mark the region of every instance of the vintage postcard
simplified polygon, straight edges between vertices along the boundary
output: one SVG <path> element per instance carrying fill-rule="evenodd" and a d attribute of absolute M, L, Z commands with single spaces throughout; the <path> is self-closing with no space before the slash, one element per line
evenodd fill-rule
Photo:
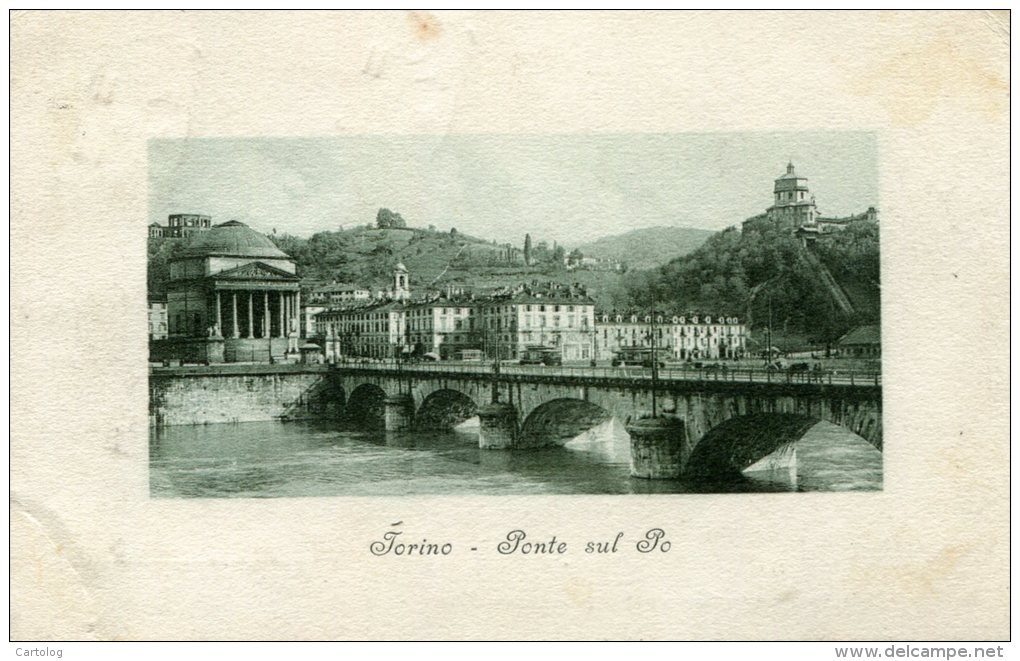
<path fill-rule="evenodd" d="M 12 640 L 660 639 L 705 640 L 1004 640 L 1009 634 L 1008 12 L 661 13 L 419 12 L 160 13 L 25 12 L 12 14 L 12 348 L 11 440 Z M 31 351 L 39 329 L 58 329 L 46 351 Z"/>
<path fill-rule="evenodd" d="M 239 497 L 450 494 L 572 494 L 872 490 L 882 486 L 882 392 L 877 139 L 872 132 L 790 133 L 769 134 L 443 135 L 305 139 L 175 139 L 150 142 L 148 251 L 150 486 L 153 497 Z M 603 196 L 607 181 L 630 195 Z M 248 215 L 219 222 L 221 209 Z M 814 164 L 818 177 L 804 175 L 804 161 Z M 802 170 L 777 155 L 796 154 Z M 761 208 L 739 208 L 743 200 L 758 200 Z M 186 203 L 205 213 L 180 213 Z"/>

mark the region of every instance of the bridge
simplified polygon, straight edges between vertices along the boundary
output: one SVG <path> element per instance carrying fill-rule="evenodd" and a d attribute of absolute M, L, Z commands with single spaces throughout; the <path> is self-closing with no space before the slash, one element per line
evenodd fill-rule
<path fill-rule="evenodd" d="M 631 437 L 632 475 L 658 478 L 740 471 L 777 452 L 782 453 L 819 421 L 828 421 L 849 429 L 881 450 L 882 446 L 882 386 L 880 373 L 775 372 L 758 369 L 661 369 L 654 380 L 648 368 L 560 367 L 504 365 L 495 370 L 488 364 L 340 363 L 330 370 L 328 398 L 348 417 L 388 431 L 447 429 L 478 415 L 480 448 L 518 450 L 558 445 L 613 417 L 624 422 Z M 652 419 L 653 397 L 658 416 Z"/>

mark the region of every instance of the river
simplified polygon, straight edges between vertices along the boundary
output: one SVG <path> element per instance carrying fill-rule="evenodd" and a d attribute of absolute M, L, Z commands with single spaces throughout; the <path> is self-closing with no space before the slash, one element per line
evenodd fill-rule
<path fill-rule="evenodd" d="M 476 430 L 470 421 L 455 431 L 394 433 L 346 428 L 334 422 L 267 422 L 150 428 L 150 490 L 152 497 L 185 498 L 255 498 L 321 496 L 381 496 L 447 494 L 598 494 L 878 490 L 882 489 L 882 454 L 863 439 L 828 422 L 818 423 L 797 444 L 797 472 L 780 471 L 733 480 L 694 484 L 680 480 L 643 480 L 629 477 L 629 436 L 615 418 L 575 438 L 562 447 L 525 451 L 479 450 Z"/>

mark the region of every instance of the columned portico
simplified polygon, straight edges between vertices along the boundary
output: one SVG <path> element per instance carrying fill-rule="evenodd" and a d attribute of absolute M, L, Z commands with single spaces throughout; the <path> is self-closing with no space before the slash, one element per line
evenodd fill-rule
<path fill-rule="evenodd" d="M 288 356 L 287 346 L 300 344 L 290 331 L 298 328 L 299 281 L 293 261 L 267 238 L 235 220 L 215 227 L 197 237 L 181 256 L 172 261 L 168 297 L 168 314 L 172 319 L 170 340 L 180 349 L 176 352 L 182 359 L 215 362 L 268 362 L 289 359 L 300 360 L 300 352 L 296 349 Z"/>

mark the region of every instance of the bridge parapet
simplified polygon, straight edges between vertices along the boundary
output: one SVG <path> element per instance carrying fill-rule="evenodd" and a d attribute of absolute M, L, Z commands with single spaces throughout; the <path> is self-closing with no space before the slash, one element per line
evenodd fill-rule
<path fill-rule="evenodd" d="M 395 402 L 386 401 L 388 429 L 407 428 L 396 419 L 418 417 L 436 424 L 463 419 L 464 411 L 477 411 L 480 419 L 479 443 L 481 447 L 511 449 L 559 444 L 611 417 L 628 424 L 651 411 L 653 390 L 658 402 L 657 411 L 683 422 L 679 431 L 684 464 L 706 434 L 726 421 L 740 416 L 797 414 L 808 420 L 836 422 L 882 449 L 882 388 L 880 374 L 823 375 L 794 373 L 780 375 L 752 370 L 707 375 L 691 371 L 653 381 L 646 370 L 567 368 L 504 369 L 496 374 L 482 366 L 426 364 L 410 367 L 392 364 L 342 364 L 334 367 L 330 375 L 338 381 L 335 390 L 351 393 L 369 386 L 389 396 L 404 392 L 412 404 L 398 417 Z"/>

